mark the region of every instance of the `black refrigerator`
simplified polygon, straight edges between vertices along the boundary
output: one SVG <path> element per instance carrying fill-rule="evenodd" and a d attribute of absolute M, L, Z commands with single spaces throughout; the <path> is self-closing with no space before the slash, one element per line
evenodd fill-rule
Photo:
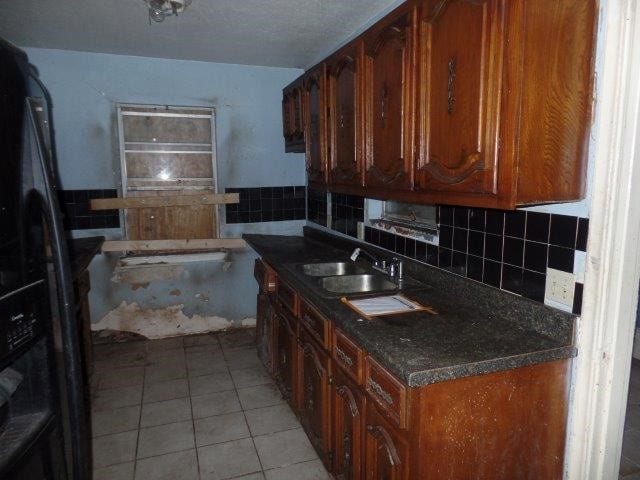
<path fill-rule="evenodd" d="M 57 179 L 49 96 L 24 52 L 0 39 L 0 479 L 21 480 L 61 479 L 88 480 L 90 476 L 90 450 L 78 332 L 74 312 L 73 287 L 65 237 L 57 197 Z"/>

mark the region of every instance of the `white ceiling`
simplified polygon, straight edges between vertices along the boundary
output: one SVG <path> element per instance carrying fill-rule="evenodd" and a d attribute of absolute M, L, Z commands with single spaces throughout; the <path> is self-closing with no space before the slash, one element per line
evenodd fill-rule
<path fill-rule="evenodd" d="M 304 68 L 319 60 L 373 20 L 401 2 L 393 0 L 196 0 L 178 17 L 169 17 L 162 23 L 149 24 L 147 10 L 142 0 L 0 0 L 0 35 L 21 47 L 34 47 L 240 64 Z"/>

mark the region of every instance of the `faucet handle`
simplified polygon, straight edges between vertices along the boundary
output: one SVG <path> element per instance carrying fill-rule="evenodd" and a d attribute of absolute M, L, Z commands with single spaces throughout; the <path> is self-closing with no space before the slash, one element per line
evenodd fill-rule
<path fill-rule="evenodd" d="M 361 252 L 361 249 L 359 248 L 355 248 L 350 257 L 351 261 L 356 261 Z"/>

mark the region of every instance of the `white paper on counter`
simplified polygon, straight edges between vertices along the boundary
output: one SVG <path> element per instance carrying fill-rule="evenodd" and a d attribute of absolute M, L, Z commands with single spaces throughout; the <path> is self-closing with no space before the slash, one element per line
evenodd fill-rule
<path fill-rule="evenodd" d="M 418 303 L 412 301 L 401 295 L 393 295 L 389 296 L 385 296 L 352 300 L 345 300 L 350 304 L 365 315 L 372 316 L 392 314 L 400 313 L 423 310 L 425 308 Z"/>

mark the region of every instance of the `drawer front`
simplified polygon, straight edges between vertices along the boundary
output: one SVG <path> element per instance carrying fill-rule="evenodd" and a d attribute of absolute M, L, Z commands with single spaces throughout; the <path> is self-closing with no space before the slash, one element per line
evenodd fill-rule
<path fill-rule="evenodd" d="M 364 376 L 364 352 L 343 334 L 335 328 L 332 345 L 332 356 L 334 360 L 358 385 L 362 385 Z"/>
<path fill-rule="evenodd" d="M 278 298 L 284 307 L 286 307 L 292 314 L 297 316 L 298 304 L 298 300 L 296 292 L 290 287 L 285 283 L 278 279 L 277 284 L 277 294 Z"/>
<path fill-rule="evenodd" d="M 329 349 L 330 341 L 330 322 L 318 313 L 305 301 L 301 299 L 300 304 L 300 321 L 309 331 L 315 338 L 325 349 Z"/>
<path fill-rule="evenodd" d="M 407 387 L 396 379 L 372 358 L 367 356 L 365 362 L 365 388 L 369 396 L 395 425 L 401 428 L 406 428 L 408 420 L 407 403 Z"/>
<path fill-rule="evenodd" d="M 254 266 L 254 276 L 258 284 L 260 289 L 264 292 L 269 293 L 275 292 L 276 288 L 276 274 L 264 261 L 260 259 L 256 259 Z"/>

